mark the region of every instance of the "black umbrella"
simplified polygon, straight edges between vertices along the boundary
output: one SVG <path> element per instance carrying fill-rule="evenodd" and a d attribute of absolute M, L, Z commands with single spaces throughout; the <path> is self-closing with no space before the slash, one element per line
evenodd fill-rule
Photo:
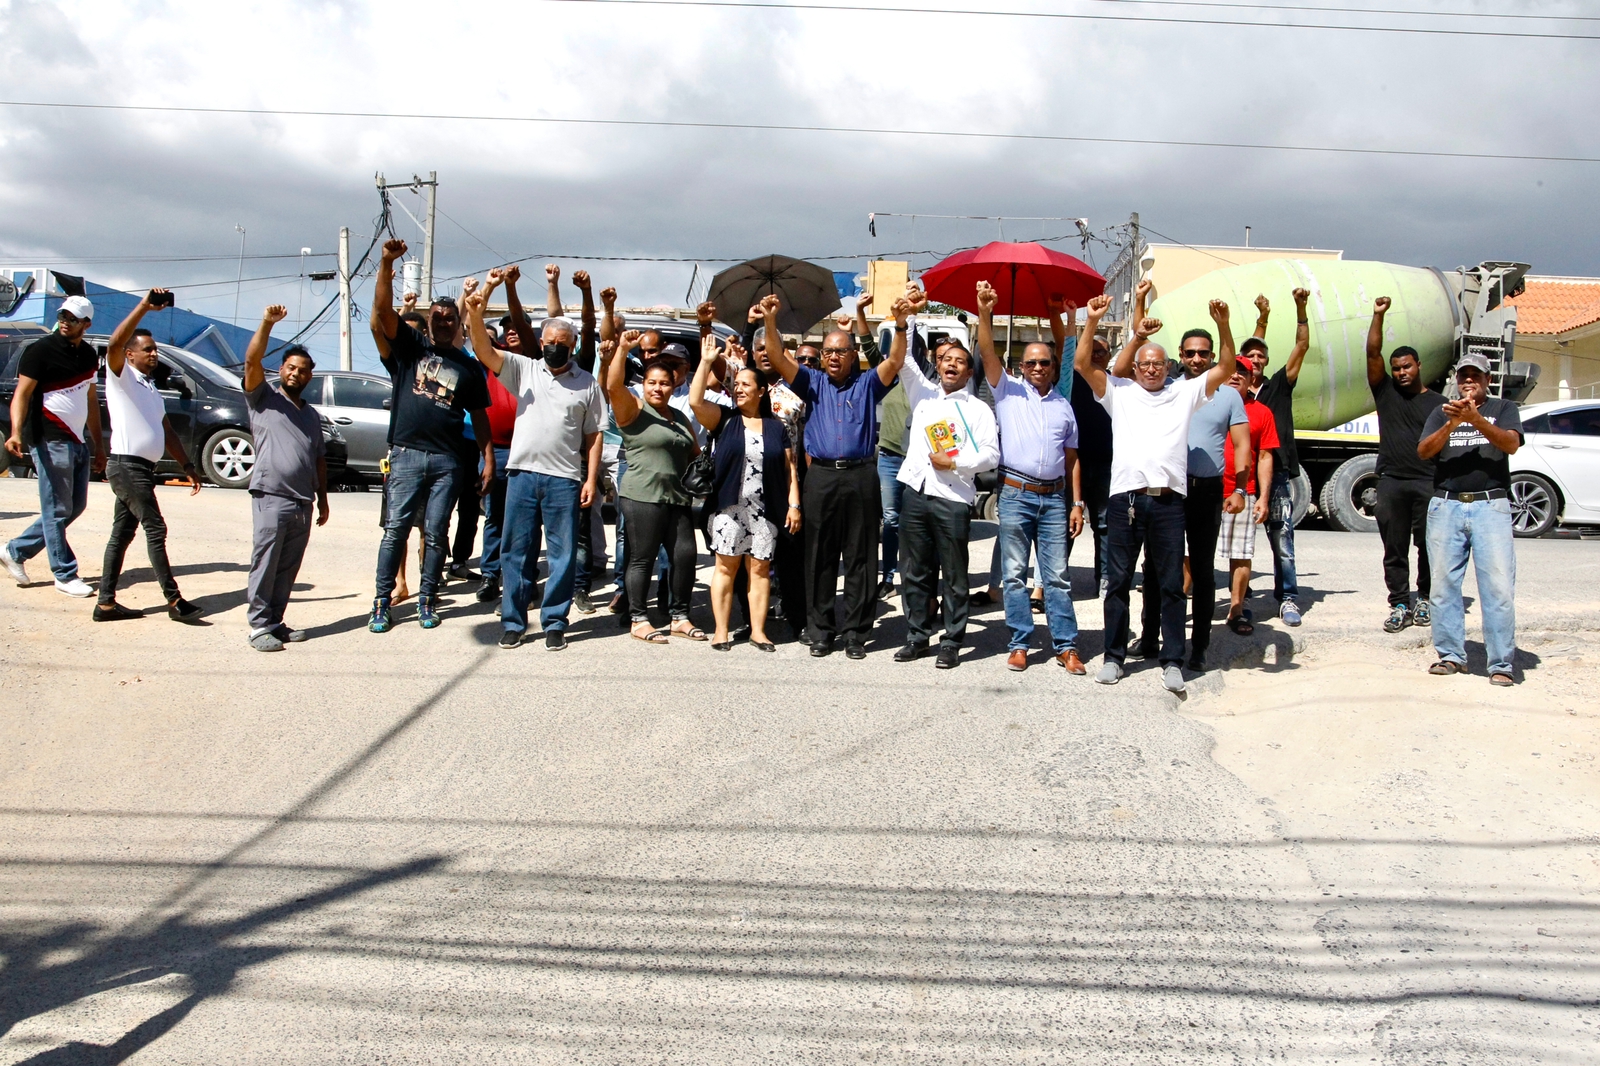
<path fill-rule="evenodd" d="M 780 330 L 789 333 L 801 333 L 839 309 L 841 301 L 832 272 L 823 267 L 788 256 L 774 254 L 757 258 L 721 271 L 712 279 L 708 299 L 718 307 L 718 318 L 738 330 L 744 329 L 749 308 L 766 295 L 777 294 L 783 305 L 778 319 Z"/>

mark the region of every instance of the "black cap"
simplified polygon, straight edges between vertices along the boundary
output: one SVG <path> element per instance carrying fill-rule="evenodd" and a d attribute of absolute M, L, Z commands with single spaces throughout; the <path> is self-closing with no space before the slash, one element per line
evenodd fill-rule
<path fill-rule="evenodd" d="M 666 359 L 678 359 L 686 363 L 690 362 L 690 355 L 688 350 L 682 343 L 670 342 L 663 345 L 655 357 L 657 360 Z"/>

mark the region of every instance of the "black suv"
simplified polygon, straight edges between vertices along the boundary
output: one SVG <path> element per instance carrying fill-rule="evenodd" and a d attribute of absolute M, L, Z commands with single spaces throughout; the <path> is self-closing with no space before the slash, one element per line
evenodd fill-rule
<path fill-rule="evenodd" d="M 165 400 L 168 419 L 187 452 L 211 482 L 225 488 L 247 488 L 256 457 L 240 378 L 186 350 L 161 344 L 155 382 Z M 0 428 L 9 436 L 9 405 L 16 388 L 17 366 L 23 348 L 45 334 L 41 331 L 20 331 L 12 327 L 0 332 Z M 347 443 L 326 417 L 322 418 L 330 486 L 343 481 L 346 475 Z M 110 420 L 105 401 L 104 365 L 97 381 L 102 426 L 108 451 L 110 444 Z M 178 463 L 164 457 L 157 471 L 170 476 L 182 475 Z M 103 355 L 108 335 L 88 335 L 85 339 Z M 13 465 L 31 469 L 31 460 L 13 461 Z"/>

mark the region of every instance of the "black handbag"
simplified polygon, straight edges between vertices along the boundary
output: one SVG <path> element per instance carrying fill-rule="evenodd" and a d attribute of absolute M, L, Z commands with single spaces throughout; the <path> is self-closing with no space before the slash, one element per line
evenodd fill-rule
<path fill-rule="evenodd" d="M 686 493 L 694 497 L 706 497 L 710 495 L 714 483 L 715 469 L 711 448 L 705 446 L 690 462 L 681 478 L 681 484 Z"/>

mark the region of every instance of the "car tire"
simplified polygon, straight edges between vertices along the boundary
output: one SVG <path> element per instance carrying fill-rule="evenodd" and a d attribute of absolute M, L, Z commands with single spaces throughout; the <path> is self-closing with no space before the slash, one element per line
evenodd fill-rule
<path fill-rule="evenodd" d="M 238 489 L 247 489 L 256 459 L 253 438 L 248 432 L 236 429 L 225 429 L 208 438 L 202 450 L 202 465 L 207 478 L 220 487 Z"/>
<path fill-rule="evenodd" d="M 1377 457 L 1375 453 L 1368 453 L 1350 459 L 1337 468 L 1324 485 L 1320 498 L 1320 510 L 1331 527 L 1340 531 L 1374 533 L 1378 530 L 1375 515 L 1377 482 L 1376 467 Z"/>
<path fill-rule="evenodd" d="M 979 502 L 979 516 L 983 521 L 998 522 L 998 503 L 999 497 L 998 492 L 988 492 Z"/>
<path fill-rule="evenodd" d="M 1527 472 L 1517 472 L 1512 475 L 1509 490 L 1514 536 L 1520 538 L 1537 538 L 1549 533 L 1558 523 L 1562 508 L 1559 492 L 1551 481 L 1540 475 Z"/>

